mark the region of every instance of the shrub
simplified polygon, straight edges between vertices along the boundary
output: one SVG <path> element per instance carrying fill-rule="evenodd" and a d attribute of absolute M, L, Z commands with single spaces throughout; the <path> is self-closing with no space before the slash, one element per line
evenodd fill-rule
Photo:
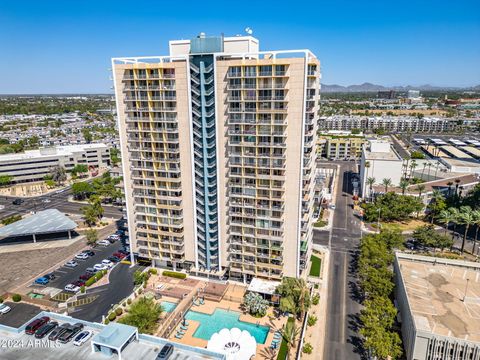
<path fill-rule="evenodd" d="M 95 283 L 96 281 L 96 277 L 95 275 L 91 277 L 85 282 L 85 286 L 88 287 Z"/>
<path fill-rule="evenodd" d="M 20 294 L 15 294 L 12 296 L 12 300 L 15 302 L 20 302 L 22 297 L 21 296 Z"/>
<path fill-rule="evenodd" d="M 139 296 L 141 294 L 143 293 L 143 289 L 141 287 L 140 290 L 139 288 L 137 292 Z"/>
<path fill-rule="evenodd" d="M 121 308 L 116 308 L 115 312 L 117 316 L 118 316 L 122 315 L 123 311 Z"/>
<path fill-rule="evenodd" d="M 81 286 L 80 291 L 81 293 L 85 293 L 85 286 Z"/>
<path fill-rule="evenodd" d="M 309 343 L 305 343 L 302 349 L 302 352 L 307 354 L 311 354 L 313 350 L 313 348 L 311 344 Z"/>
<path fill-rule="evenodd" d="M 307 325 L 309 326 L 313 326 L 315 325 L 317 321 L 317 317 L 314 315 L 309 315 L 307 319 Z"/>
<path fill-rule="evenodd" d="M 112 321 L 115 320 L 116 317 L 116 313 L 115 312 L 111 312 L 108 316 L 108 320 Z"/>
<path fill-rule="evenodd" d="M 127 306 L 127 303 L 125 302 L 123 302 L 122 306 L 125 307 Z"/>
<path fill-rule="evenodd" d="M 147 280 L 149 276 L 149 273 L 145 272 L 142 272 L 138 270 L 134 272 L 134 283 L 135 285 L 139 285 L 145 283 Z"/>
<path fill-rule="evenodd" d="M 248 292 L 245 296 L 244 298 L 244 302 L 243 303 L 247 311 L 252 315 L 261 317 L 265 315 L 268 308 L 268 301 L 264 300 L 262 296 L 257 293 L 252 292 Z"/>
<path fill-rule="evenodd" d="M 186 275 L 188 274 L 179 272 L 164 270 L 166 271 L 163 271 L 162 275 L 165 276 L 181 279 L 184 279 L 188 276 Z"/>
<path fill-rule="evenodd" d="M 312 297 L 312 301 L 313 305 L 318 305 L 320 299 L 320 295 L 317 293 Z"/>
<path fill-rule="evenodd" d="M 147 271 L 151 274 L 154 275 L 158 274 L 158 270 L 155 268 L 151 268 Z"/>
<path fill-rule="evenodd" d="M 0 304 L 4 302 L 4 301 L 3 297 L 0 297 Z"/>
<path fill-rule="evenodd" d="M 130 305 L 131 305 L 132 301 L 130 298 L 128 299 L 127 300 L 127 304 Z"/>
<path fill-rule="evenodd" d="M 111 322 L 109 321 L 107 317 L 104 321 L 104 324 L 107 325 Z"/>

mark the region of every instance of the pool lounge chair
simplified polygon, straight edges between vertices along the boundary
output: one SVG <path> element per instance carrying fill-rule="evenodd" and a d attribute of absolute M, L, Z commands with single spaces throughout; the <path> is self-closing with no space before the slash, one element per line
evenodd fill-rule
<path fill-rule="evenodd" d="M 184 336 L 177 333 L 175 336 L 175 338 L 180 339 L 184 338 L 182 337 Z"/>
<path fill-rule="evenodd" d="M 185 333 L 185 332 L 181 330 L 177 330 L 177 334 L 179 334 L 184 335 Z"/>
<path fill-rule="evenodd" d="M 273 337 L 274 339 L 278 339 L 282 337 L 283 336 L 279 333 L 274 333 Z"/>
<path fill-rule="evenodd" d="M 278 343 L 272 343 L 270 346 L 271 349 L 277 349 L 278 347 Z"/>
<path fill-rule="evenodd" d="M 188 330 L 188 327 L 182 325 L 181 327 L 180 325 L 180 329 L 183 330 Z"/>
<path fill-rule="evenodd" d="M 202 299 L 200 299 L 200 304 L 203 305 L 205 304 L 205 301 Z"/>

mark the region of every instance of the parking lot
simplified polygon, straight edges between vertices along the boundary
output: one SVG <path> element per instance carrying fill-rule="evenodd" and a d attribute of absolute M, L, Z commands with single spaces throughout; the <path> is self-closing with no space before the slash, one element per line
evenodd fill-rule
<path fill-rule="evenodd" d="M 0 314 L 0 324 L 12 327 L 17 328 L 23 325 L 42 311 L 39 307 L 25 303 L 21 303 L 5 302 L 5 304 L 11 308 L 10 312 L 4 314 Z"/>
<path fill-rule="evenodd" d="M 78 280 L 81 275 L 85 274 L 87 268 L 92 267 L 96 264 L 101 263 L 102 259 L 106 259 L 123 247 L 120 241 L 118 241 L 108 246 L 98 246 L 93 249 L 95 255 L 87 258 L 86 260 L 72 258 L 79 264 L 75 267 L 62 266 L 53 272 L 56 278 L 50 281 L 46 286 L 49 287 L 54 287 L 63 290 L 66 285 Z M 40 285 L 31 285 L 35 288 L 39 287 L 40 288 L 44 286 Z"/>

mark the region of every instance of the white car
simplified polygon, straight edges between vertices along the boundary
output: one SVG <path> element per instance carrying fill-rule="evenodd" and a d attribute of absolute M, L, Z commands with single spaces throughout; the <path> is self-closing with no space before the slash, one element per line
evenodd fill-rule
<path fill-rule="evenodd" d="M 74 267 L 78 266 L 78 263 L 76 261 L 72 260 L 69 261 L 64 264 L 64 266 L 73 268 Z"/>
<path fill-rule="evenodd" d="M 81 254 L 78 254 L 74 257 L 77 259 L 85 260 L 89 258 L 88 254 L 84 253 L 79 253 Z"/>
<path fill-rule="evenodd" d="M 80 346 L 84 344 L 88 339 L 92 337 L 93 333 L 92 331 L 88 330 L 84 331 L 83 331 L 76 336 L 74 340 L 73 345 L 78 346 Z"/>
<path fill-rule="evenodd" d="M 109 268 L 112 268 L 114 264 L 110 260 L 106 259 L 105 259 L 103 260 L 102 261 L 102 265 L 104 265 Z"/>
<path fill-rule="evenodd" d="M 4 314 L 8 313 L 11 309 L 10 307 L 2 303 L 1 305 L 0 303 L 0 313 L 3 314 Z"/>
<path fill-rule="evenodd" d="M 110 244 L 111 243 L 107 240 L 101 240 L 97 242 L 97 245 L 105 246 L 109 246 Z"/>
<path fill-rule="evenodd" d="M 96 264 L 92 267 L 97 271 L 106 270 L 109 268 L 106 265 L 102 264 Z"/>
<path fill-rule="evenodd" d="M 64 290 L 68 292 L 78 293 L 76 292 L 80 291 L 80 287 L 77 286 L 72 284 L 69 284 L 65 286 Z"/>
<path fill-rule="evenodd" d="M 45 199 L 41 202 L 45 203 L 49 203 L 52 201 L 49 199 Z"/>

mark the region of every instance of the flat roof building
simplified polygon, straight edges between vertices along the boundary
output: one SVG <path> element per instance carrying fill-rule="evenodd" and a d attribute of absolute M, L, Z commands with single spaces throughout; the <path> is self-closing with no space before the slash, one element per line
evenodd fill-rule
<path fill-rule="evenodd" d="M 22 153 L 0 155 L 0 175 L 8 175 L 13 177 L 12 183 L 21 183 L 38 181 L 42 181 L 46 175 L 50 174 L 53 168 L 60 166 L 70 171 L 74 166 L 81 164 L 96 167 L 107 167 L 110 163 L 110 155 L 108 146 L 102 143 L 96 143 L 94 144 L 70 145 L 42 148 L 34 150 L 28 150 Z"/>
<path fill-rule="evenodd" d="M 151 259 L 156 266 L 190 271 L 195 274 L 249 281 L 255 276 L 279 280 L 284 276 L 299 277 L 305 270 L 311 249 L 313 232 L 314 188 L 320 81 L 320 62 L 309 50 L 259 51 L 259 41 L 251 36 L 225 37 L 208 37 L 202 33 L 194 39 L 170 41 L 170 55 L 152 57 L 112 58 L 118 116 L 127 210 L 132 251 Z"/>
<path fill-rule="evenodd" d="M 439 360 L 448 359 L 453 360 L 474 359 L 480 359 L 480 264 L 471 262 L 400 253 L 396 253 L 394 265 L 396 285 L 395 290 L 395 296 L 401 319 L 403 343 L 408 360 L 426 359 Z"/>
<path fill-rule="evenodd" d="M 360 166 L 361 196 L 363 197 L 367 196 L 367 178 L 375 178 L 375 184 L 381 184 L 384 179 L 390 179 L 393 187 L 399 185 L 402 175 L 403 159 L 396 151 L 388 139 L 370 139 L 363 145 Z"/>

